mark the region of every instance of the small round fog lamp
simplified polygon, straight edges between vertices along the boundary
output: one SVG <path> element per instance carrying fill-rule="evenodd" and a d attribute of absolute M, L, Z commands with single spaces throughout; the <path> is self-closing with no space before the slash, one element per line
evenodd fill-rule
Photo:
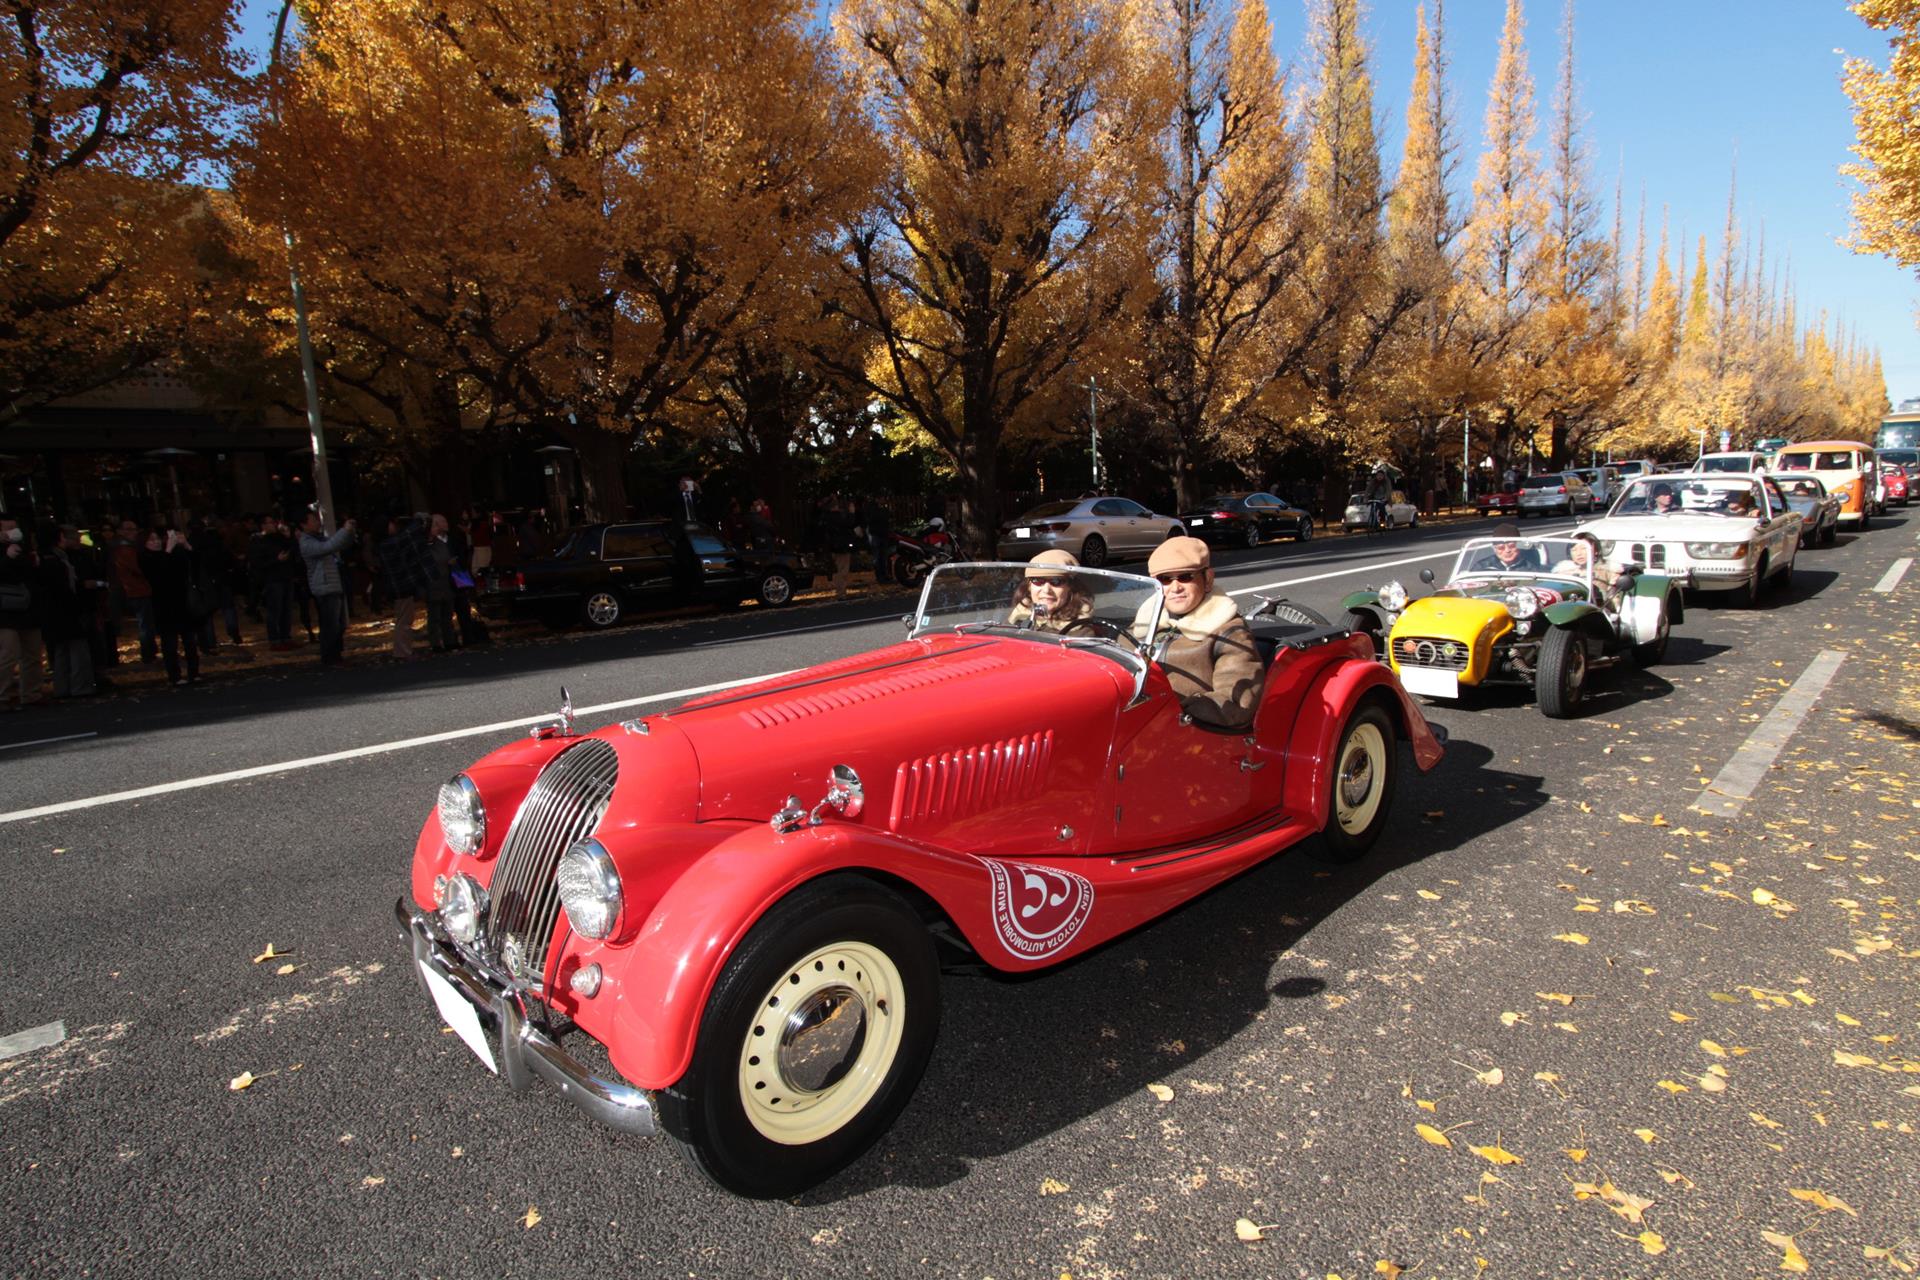
<path fill-rule="evenodd" d="M 489 897 L 486 890 L 471 876 L 458 873 L 436 879 L 436 893 L 441 923 L 455 941 L 465 944 L 472 944 L 478 937 L 489 907 Z"/>

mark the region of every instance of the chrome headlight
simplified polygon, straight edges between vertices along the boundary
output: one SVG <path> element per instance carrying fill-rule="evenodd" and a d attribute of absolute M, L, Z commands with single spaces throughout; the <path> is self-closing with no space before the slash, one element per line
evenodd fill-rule
<path fill-rule="evenodd" d="M 486 820 L 484 806 L 476 785 L 463 772 L 442 785 L 439 791 L 437 804 L 438 818 L 446 844 L 457 853 L 476 856 L 485 844 Z"/>
<path fill-rule="evenodd" d="M 1746 557 L 1749 545 L 1744 542 L 1690 542 L 1685 544 L 1687 552 L 1690 556 L 1700 559 L 1737 559 Z"/>
<path fill-rule="evenodd" d="M 1405 609 L 1408 599 L 1408 594 L 1404 585 L 1396 580 L 1387 583 L 1378 590 L 1377 597 L 1381 606 L 1390 612 L 1397 613 Z"/>
<path fill-rule="evenodd" d="M 557 869 L 557 886 L 562 905 L 574 930 L 589 939 L 604 939 L 614 930 L 622 905 L 622 886 L 611 857 L 600 842 L 591 837 L 576 842 L 563 853 Z"/>
<path fill-rule="evenodd" d="M 474 878 L 461 873 L 435 878 L 435 894 L 441 922 L 454 941 L 470 945 L 478 938 L 489 908 L 489 894 Z"/>
<path fill-rule="evenodd" d="M 1525 587 L 1515 587 L 1507 590 L 1505 594 L 1505 603 L 1510 616 L 1516 619 L 1525 619 L 1533 617 L 1540 612 L 1540 601 L 1538 596 L 1532 589 Z"/>

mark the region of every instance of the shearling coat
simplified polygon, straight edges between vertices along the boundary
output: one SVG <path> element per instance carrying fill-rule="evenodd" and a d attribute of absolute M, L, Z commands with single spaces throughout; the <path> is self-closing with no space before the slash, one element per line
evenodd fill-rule
<path fill-rule="evenodd" d="M 1157 658 L 1185 712 L 1199 722 L 1233 729 L 1252 725 L 1264 686 L 1265 670 L 1251 631 L 1231 599 L 1216 591 L 1187 614 L 1176 618 L 1162 614 L 1159 629 L 1148 644 L 1150 651 L 1165 643 Z M 1146 628 L 1144 616 L 1136 624 L 1136 635 Z"/>

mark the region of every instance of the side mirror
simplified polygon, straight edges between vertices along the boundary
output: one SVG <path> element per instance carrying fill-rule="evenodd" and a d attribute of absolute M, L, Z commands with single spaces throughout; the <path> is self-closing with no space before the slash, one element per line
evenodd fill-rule
<path fill-rule="evenodd" d="M 1435 580 L 1435 575 L 1431 567 L 1420 570 L 1418 577 L 1423 584 L 1431 585 Z"/>
<path fill-rule="evenodd" d="M 916 618 L 914 614 L 907 614 L 901 616 L 900 621 L 906 631 L 910 636 L 915 628 Z"/>

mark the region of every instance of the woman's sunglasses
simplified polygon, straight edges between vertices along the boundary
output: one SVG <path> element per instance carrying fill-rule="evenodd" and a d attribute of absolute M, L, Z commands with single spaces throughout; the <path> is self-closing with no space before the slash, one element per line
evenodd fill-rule
<path fill-rule="evenodd" d="M 1030 577 L 1025 580 L 1029 587 L 1042 587 L 1065 588 L 1067 584 L 1064 579 L 1053 577 Z"/>
<path fill-rule="evenodd" d="M 1187 584 L 1198 581 L 1202 575 L 1203 571 L 1179 571 L 1154 575 L 1162 586 L 1177 583 Z"/>

